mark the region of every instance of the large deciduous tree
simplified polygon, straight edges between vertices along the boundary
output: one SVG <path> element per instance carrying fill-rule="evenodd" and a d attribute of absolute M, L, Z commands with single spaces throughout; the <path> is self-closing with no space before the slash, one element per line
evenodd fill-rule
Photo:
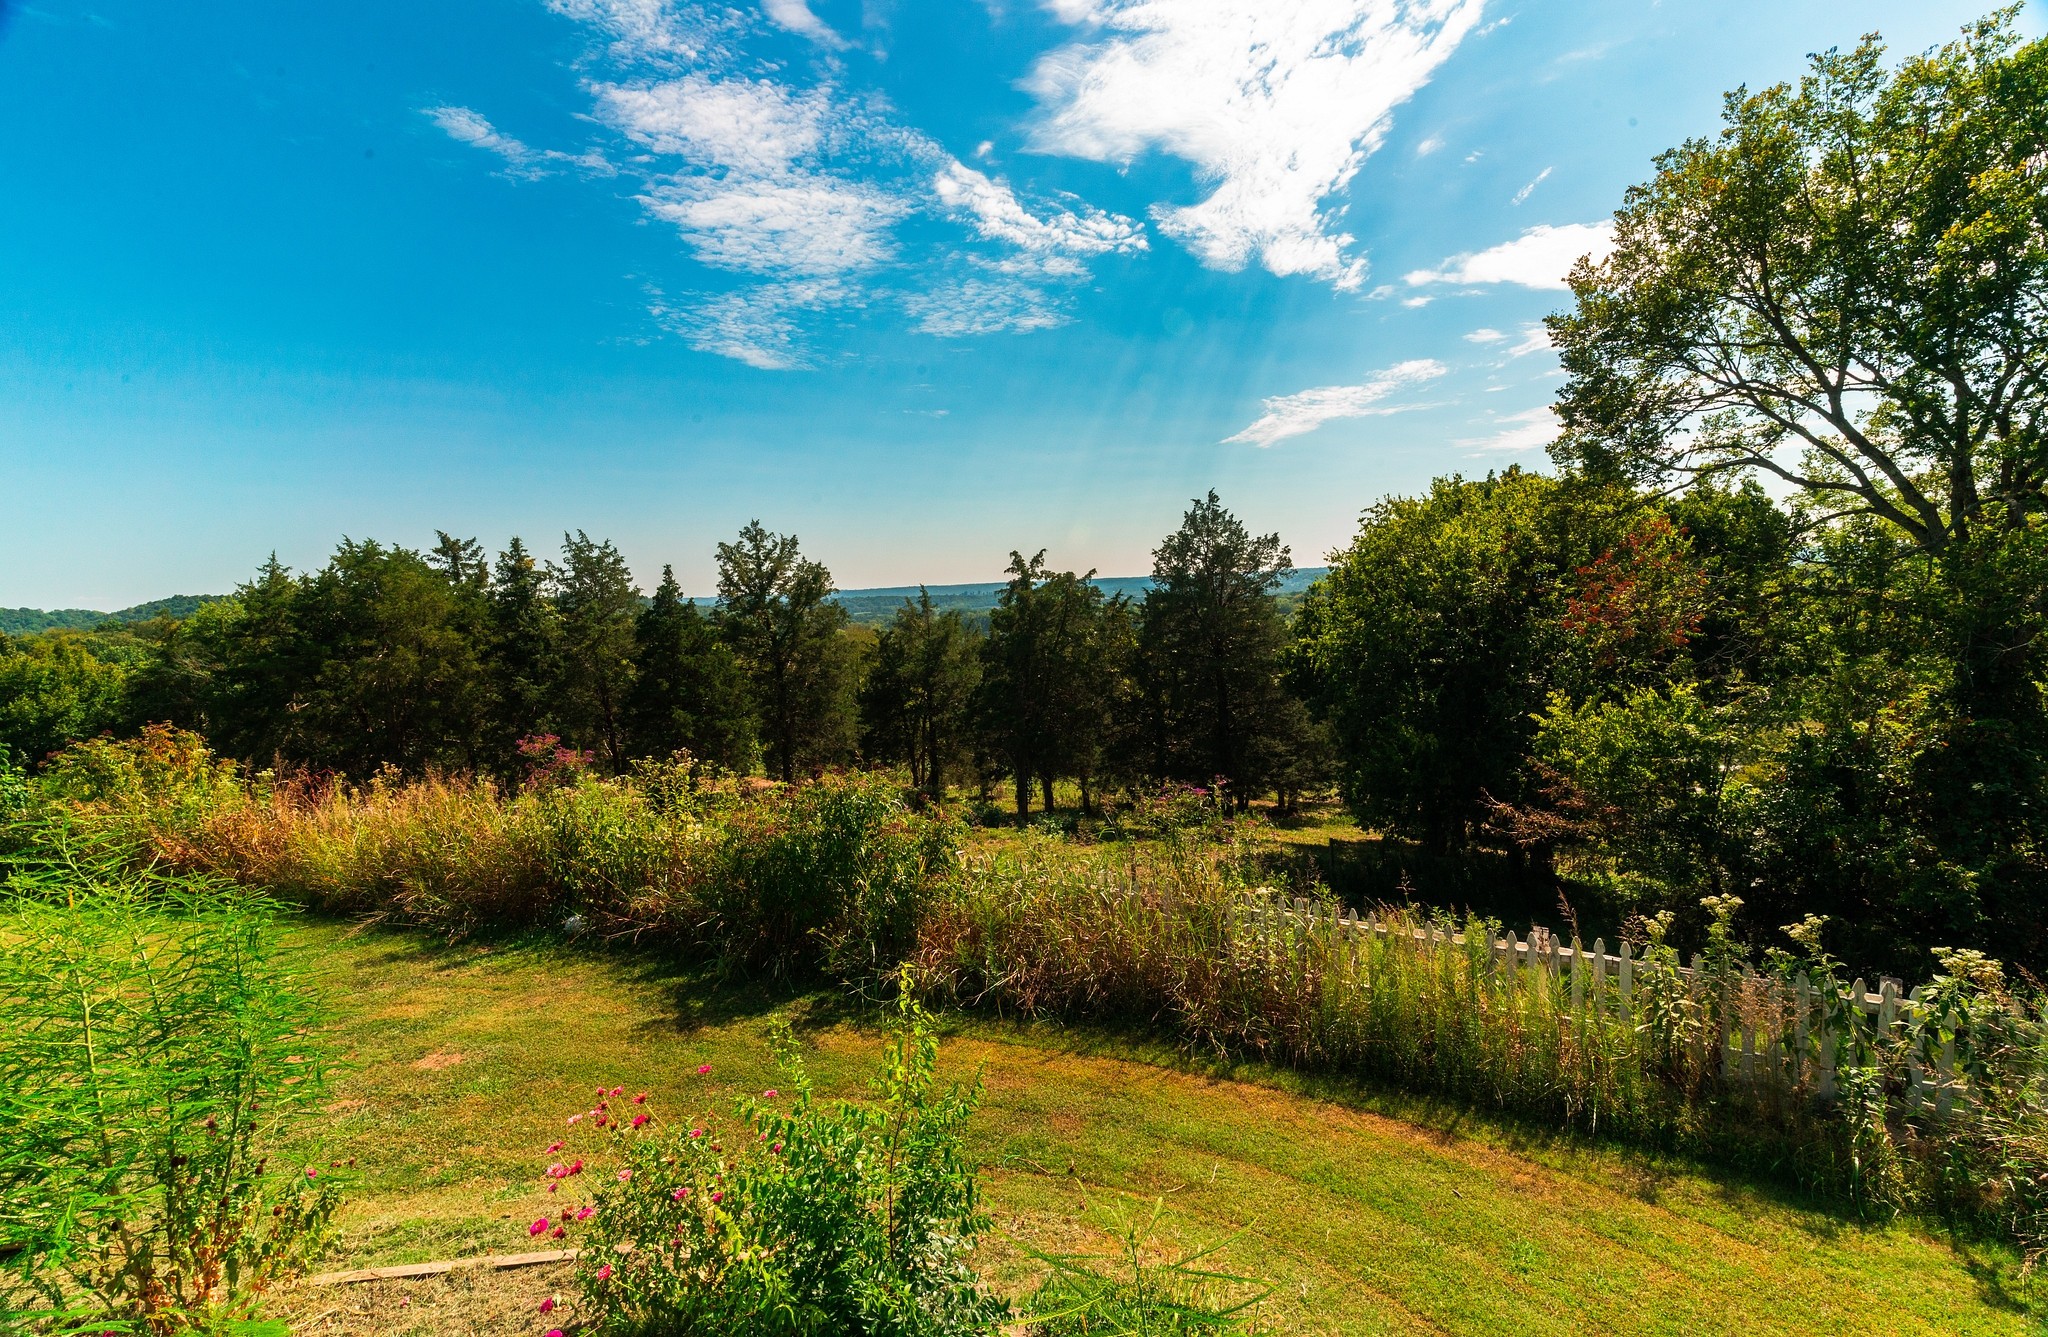
<path fill-rule="evenodd" d="M 1566 460 L 1650 478 L 1734 469 L 1768 472 L 1835 510 L 1880 515 L 1932 554 L 1947 551 L 1984 523 L 2012 525 L 2043 507 L 2048 461 L 2048 43 L 2017 43 L 2013 7 L 1972 26 L 1961 40 L 1886 73 L 1878 40 L 1819 56 L 1800 83 L 1728 95 L 1720 137 L 1693 140 L 1659 157 L 1655 179 L 1628 192 L 1607 258 L 1583 261 L 1570 277 L 1577 308 L 1548 322 L 1569 377 L 1558 398 Z"/>

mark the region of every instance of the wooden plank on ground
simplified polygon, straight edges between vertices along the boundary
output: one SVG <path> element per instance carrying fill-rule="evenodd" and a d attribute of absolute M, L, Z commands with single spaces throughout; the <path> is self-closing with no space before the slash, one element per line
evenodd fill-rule
<path fill-rule="evenodd" d="M 503 1270 L 537 1265 L 574 1261 L 579 1255 L 579 1249 L 566 1249 L 507 1255 L 488 1255 L 471 1258 L 353 1270 L 316 1275 L 308 1279 L 309 1285 L 322 1286 L 352 1284 L 376 1280 L 405 1279 L 442 1275 L 461 1267 L 475 1266 Z"/>

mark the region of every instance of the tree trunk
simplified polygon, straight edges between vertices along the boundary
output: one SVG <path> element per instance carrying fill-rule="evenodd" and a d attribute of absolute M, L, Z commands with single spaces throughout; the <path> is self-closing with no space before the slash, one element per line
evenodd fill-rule
<path fill-rule="evenodd" d="M 1053 779 L 1048 773 L 1040 777 L 1044 811 L 1050 815 L 1054 810 L 1054 784 Z"/>

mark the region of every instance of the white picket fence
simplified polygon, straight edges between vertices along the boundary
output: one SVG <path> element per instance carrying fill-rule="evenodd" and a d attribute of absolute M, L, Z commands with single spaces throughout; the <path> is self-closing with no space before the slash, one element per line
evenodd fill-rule
<path fill-rule="evenodd" d="M 1899 1094 L 1909 1111 L 1947 1114 L 1972 1100 L 1968 1083 L 1957 1067 L 1955 1019 L 1937 1015 L 1918 986 L 1906 993 L 1900 980 L 1883 977 L 1874 990 L 1858 977 L 1830 1009 L 1825 991 L 1802 974 L 1789 979 L 1757 973 L 1745 964 L 1739 974 L 1715 976 L 1697 954 L 1676 972 L 1696 1005 L 1722 1019 L 1717 1045 L 1722 1079 L 1760 1095 L 1836 1097 L 1839 1066 L 1860 1059 L 1849 1048 L 1903 1050 L 1906 1056 Z M 1600 938 L 1587 948 L 1575 940 L 1568 945 L 1544 928 L 1533 928 L 1526 939 L 1511 931 L 1487 945 L 1498 985 L 1510 999 L 1520 988 L 1547 987 L 1574 1023 L 1632 1026 L 1638 1022 L 1638 984 L 1645 962 L 1625 942 L 1612 954 Z M 1306 954 L 1316 937 L 1328 932 L 1336 942 L 1405 933 L 1422 949 L 1467 951 L 1468 937 L 1352 909 L 1319 911 L 1305 898 L 1252 901 L 1243 926 L 1262 941 Z M 1846 1024 L 1850 1004 L 1866 1014 L 1861 1027 Z M 1360 968 L 1356 950 L 1335 954 L 1355 972 Z M 1725 1005 L 1706 1008 L 1717 998 Z"/>

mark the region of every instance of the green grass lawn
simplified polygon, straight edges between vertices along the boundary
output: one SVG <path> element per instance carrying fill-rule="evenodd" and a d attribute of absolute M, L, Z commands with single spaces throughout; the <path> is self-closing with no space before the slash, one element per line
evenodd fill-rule
<path fill-rule="evenodd" d="M 974 1019 L 953 1026 L 942 1055 L 953 1073 L 982 1072 L 989 1097 L 971 1132 L 998 1228 L 983 1267 L 1006 1288 L 1026 1291 L 1038 1275 L 1027 1251 L 1103 1248 L 1115 1223 L 1166 1203 L 1161 1248 L 1232 1239 L 1220 1262 L 1274 1286 L 1261 1314 L 1270 1331 L 1312 1333 L 2021 1333 L 2042 1313 L 2008 1248 L 1952 1242 L 1917 1226 L 1868 1227 L 1763 1187 L 1611 1150 L 1593 1149 L 1284 1073 L 1237 1071 L 1229 1079 L 1100 1035 Z M 552 946 L 445 944 L 423 936 L 310 923 L 294 930 L 332 991 L 335 1035 L 348 1058 L 316 1137 L 325 1154 L 359 1161 L 332 1266 L 364 1266 L 529 1249 L 525 1225 L 545 1209 L 544 1149 L 600 1083 L 650 1091 L 656 1110 L 728 1114 L 732 1094 L 778 1084 L 765 1037 L 778 1015 L 796 1024 L 821 1092 L 858 1094 L 882 1040 L 826 997 L 719 986 L 640 957 Z M 279 1298 L 301 1332 L 535 1332 L 538 1296 L 570 1287 L 565 1269 L 289 1292 Z"/>

